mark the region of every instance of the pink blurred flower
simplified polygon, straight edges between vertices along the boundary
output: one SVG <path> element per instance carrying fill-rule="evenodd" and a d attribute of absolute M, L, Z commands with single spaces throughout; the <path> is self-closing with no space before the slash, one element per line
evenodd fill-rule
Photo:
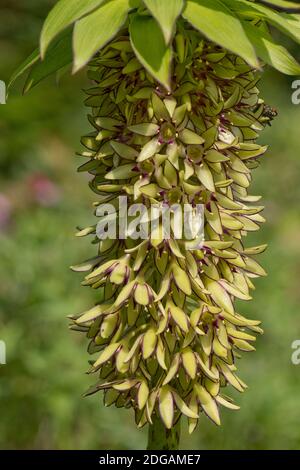
<path fill-rule="evenodd" d="M 46 176 L 40 173 L 36 173 L 30 177 L 29 182 L 29 187 L 33 200 L 39 205 L 48 207 L 56 205 L 60 200 L 60 195 L 61 197 L 60 191 L 57 185 Z"/>

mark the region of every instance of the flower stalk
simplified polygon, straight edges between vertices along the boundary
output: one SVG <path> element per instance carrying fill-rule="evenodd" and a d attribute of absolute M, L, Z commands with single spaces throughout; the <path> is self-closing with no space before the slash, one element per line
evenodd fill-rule
<path fill-rule="evenodd" d="M 153 424 L 149 424 L 148 431 L 148 439 L 147 450 L 178 450 L 180 441 L 180 418 L 178 421 L 170 430 L 166 429 L 164 424 L 159 417 L 155 415 L 153 418 Z"/>

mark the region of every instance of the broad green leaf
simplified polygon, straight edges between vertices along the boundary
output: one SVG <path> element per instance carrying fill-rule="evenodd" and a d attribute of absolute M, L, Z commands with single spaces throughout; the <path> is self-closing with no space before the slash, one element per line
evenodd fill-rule
<path fill-rule="evenodd" d="M 130 26 L 130 33 L 132 46 L 137 57 L 142 64 L 149 72 L 152 76 L 169 90 L 170 90 L 170 71 L 172 54 L 171 56 L 171 47 L 166 46 L 163 35 L 155 19 L 148 16 L 135 15 L 132 19 Z"/>
<path fill-rule="evenodd" d="M 258 17 L 263 19 L 289 36 L 297 42 L 300 42 L 300 27 L 299 23 L 291 20 L 272 10 L 271 9 L 257 3 L 250 3 L 245 0 L 236 0 L 233 2 L 230 0 L 225 0 L 226 4 L 231 8 L 238 12 L 249 14 L 254 17 Z"/>
<path fill-rule="evenodd" d="M 129 4 L 130 0 L 111 0 L 86 17 L 76 22 L 74 29 L 74 36 L 73 40 L 74 52 L 74 73 L 85 65 L 86 65 L 96 52 L 100 49 L 110 40 L 116 35 L 125 22 L 130 8 Z"/>
<path fill-rule="evenodd" d="M 40 56 L 39 48 L 33 51 L 33 52 L 18 68 L 11 77 L 9 83 L 8 82 L 7 92 L 7 94 L 17 79 L 21 76 L 27 71 L 39 60 Z"/>
<path fill-rule="evenodd" d="M 262 3 L 279 10 L 284 11 L 288 11 L 299 12 L 300 10 L 300 6 L 298 3 L 282 0 L 260 0 L 260 3 Z"/>
<path fill-rule="evenodd" d="M 212 41 L 236 54 L 240 56 L 253 67 L 258 68 L 259 64 L 253 46 L 247 37 L 239 19 L 219 0 L 189 0 L 182 15 L 197 29 Z"/>
<path fill-rule="evenodd" d="M 43 57 L 50 43 L 59 33 L 79 19 L 93 11 L 105 1 L 103 0 L 60 0 L 50 12 L 46 19 L 42 30 L 40 42 L 41 52 Z"/>
<path fill-rule="evenodd" d="M 151 13 L 155 18 L 160 26 L 165 38 L 167 45 L 171 40 L 174 32 L 176 21 L 182 10 L 184 5 L 184 0 L 161 1 L 163 0 L 144 0 L 145 5 Z"/>
<path fill-rule="evenodd" d="M 71 30 L 66 33 L 64 32 L 51 46 L 48 50 L 43 60 L 34 63 L 31 69 L 28 77 L 25 84 L 24 88 L 24 92 L 27 92 L 41 81 L 50 75 L 56 72 L 67 65 L 72 62 L 72 41 Z"/>
<path fill-rule="evenodd" d="M 300 75 L 300 65 L 284 47 L 278 44 L 274 43 L 270 35 L 256 27 L 250 24 L 245 23 L 244 27 L 250 40 L 251 40 L 257 52 L 257 55 L 266 63 L 270 65 L 281 72 L 288 75 Z"/>

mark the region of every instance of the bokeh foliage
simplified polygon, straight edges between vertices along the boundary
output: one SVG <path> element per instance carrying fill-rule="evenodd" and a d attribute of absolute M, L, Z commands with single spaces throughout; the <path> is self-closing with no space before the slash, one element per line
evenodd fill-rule
<path fill-rule="evenodd" d="M 7 105 L 0 107 L 0 193 L 10 205 L 10 219 L 0 233 L 0 338 L 7 342 L 7 366 L 0 366 L 0 448 L 117 449 L 144 448 L 146 434 L 136 429 L 131 415 L 126 411 L 102 407 L 97 397 L 82 399 L 81 395 L 91 382 L 85 372 L 88 357 L 78 336 L 68 332 L 66 315 L 83 310 L 91 304 L 93 293 L 79 287 L 80 278 L 70 272 L 67 267 L 94 253 L 85 242 L 74 239 L 75 226 L 91 222 L 91 201 L 86 179 L 76 173 L 77 160 L 73 156 L 80 137 L 87 129 L 81 89 L 85 84 L 84 74 L 73 78 L 63 77 L 57 89 L 51 79 L 25 97 L 13 96 Z M 291 342 L 300 337 L 299 302 L 300 247 L 299 184 L 300 168 L 298 130 L 300 108 L 291 104 L 291 80 L 268 70 L 263 80 L 263 94 L 268 102 L 279 109 L 279 117 L 263 135 L 263 142 L 271 145 L 255 175 L 252 192 L 263 195 L 267 222 L 259 233 L 251 237 L 252 245 L 269 242 L 269 248 L 260 260 L 270 275 L 258 281 L 253 302 L 243 304 L 243 312 L 250 318 L 262 318 L 266 336 L 258 339 L 257 351 L 239 364 L 240 375 L 249 385 L 249 391 L 237 399 L 241 406 L 239 413 L 223 412 L 223 425 L 219 430 L 205 419 L 191 438 L 184 427 L 182 447 L 197 449 L 295 449 L 300 447 L 300 413 L 299 400 L 300 368 L 291 363 Z M 43 18 L 54 1 L 39 0 L 2 0 L 0 10 L 0 79 L 7 80 L 13 69 L 33 48 L 37 42 Z M 56 198 L 47 198 L 46 184 L 45 200 L 38 197 L 34 180 L 48 180 L 56 192 Z"/>

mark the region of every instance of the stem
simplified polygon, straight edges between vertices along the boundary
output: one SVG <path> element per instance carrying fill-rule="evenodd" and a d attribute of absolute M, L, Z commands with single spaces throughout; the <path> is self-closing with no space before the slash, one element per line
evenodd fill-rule
<path fill-rule="evenodd" d="M 147 450 L 178 450 L 180 438 L 180 418 L 177 422 L 171 429 L 166 429 L 159 416 L 153 414 L 152 419 L 153 423 L 151 426 L 149 423 L 148 436 L 148 441 Z"/>

